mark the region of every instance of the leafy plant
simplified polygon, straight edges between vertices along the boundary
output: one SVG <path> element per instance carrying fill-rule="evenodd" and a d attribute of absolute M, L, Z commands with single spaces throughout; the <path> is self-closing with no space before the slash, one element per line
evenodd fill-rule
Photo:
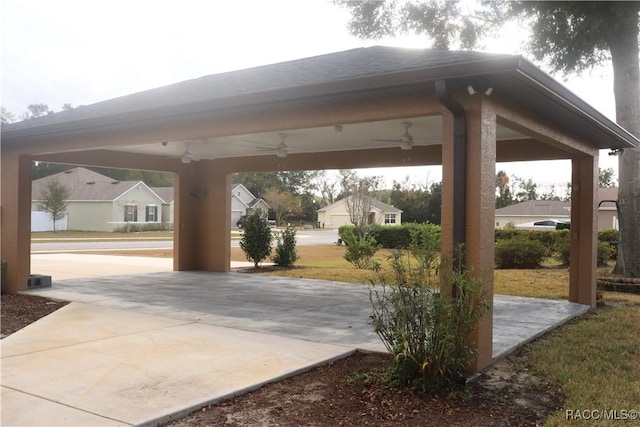
<path fill-rule="evenodd" d="M 497 268 L 539 268 L 543 259 L 550 251 L 547 247 L 538 241 L 530 240 L 519 238 L 513 238 L 505 240 L 499 240 L 496 245 L 495 250 L 495 257 Z"/>
<path fill-rule="evenodd" d="M 294 227 L 289 226 L 280 233 L 276 234 L 277 245 L 276 246 L 275 253 L 271 258 L 274 263 L 279 266 L 283 266 L 287 267 L 293 265 L 298 258 L 296 247 L 296 231 Z"/>
<path fill-rule="evenodd" d="M 248 212 L 243 221 L 244 234 L 239 243 L 248 260 L 254 262 L 254 266 L 258 268 L 258 264 L 269 256 L 271 252 L 271 245 L 273 237 L 266 217 L 260 209 L 255 209 Z"/>
<path fill-rule="evenodd" d="M 375 254 L 381 247 L 377 243 L 373 237 L 369 236 L 361 237 L 352 232 L 346 232 L 342 237 L 346 250 L 344 257 L 345 259 L 359 269 L 370 268 L 372 265 L 372 259 Z"/>
<path fill-rule="evenodd" d="M 450 384 L 460 377 L 475 355 L 473 345 L 469 340 L 470 335 L 489 306 L 486 300 L 481 281 L 475 278 L 467 271 L 455 271 L 451 266 L 440 263 L 438 267 L 422 262 L 415 262 L 409 252 L 395 251 L 389 258 L 392 272 L 390 278 L 379 273 L 380 289 L 373 283 L 370 292 L 370 299 L 373 307 L 372 322 L 373 328 L 393 357 L 390 375 L 393 385 L 411 386 L 423 393 L 433 392 Z M 445 280 L 457 290 L 452 297 L 442 295 L 439 287 Z M 438 256 L 434 253 L 425 259 L 433 260 Z"/>

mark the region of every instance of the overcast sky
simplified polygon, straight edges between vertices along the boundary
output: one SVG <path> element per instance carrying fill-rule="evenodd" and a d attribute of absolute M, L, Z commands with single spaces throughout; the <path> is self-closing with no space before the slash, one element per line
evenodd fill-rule
<path fill-rule="evenodd" d="M 237 0 L 233 1 L 193 0 L 1 0 L 2 66 L 2 106 L 16 115 L 22 114 L 30 103 L 43 103 L 58 112 L 65 103 L 84 105 L 205 75 L 372 45 L 424 47 L 422 40 L 412 37 L 401 37 L 376 41 L 363 41 L 350 36 L 346 29 L 347 13 L 327 0 Z M 563 84 L 610 118 L 615 119 L 611 73 L 608 66 L 580 78 L 572 77 Z M 567 161 L 550 163 L 507 164 L 498 166 L 510 174 L 533 179 L 543 185 L 564 184 L 570 179 L 570 165 Z M 482 50 L 522 55 L 520 30 L 509 27 Z M 440 180 L 439 168 L 398 168 L 385 171 L 384 175 L 400 181 L 407 174 L 415 183 Z M 616 160 L 602 152 L 600 167 L 617 167 Z M 383 174 L 381 170 L 370 170 L 374 174 Z M 555 77 L 562 82 L 562 76 Z"/>

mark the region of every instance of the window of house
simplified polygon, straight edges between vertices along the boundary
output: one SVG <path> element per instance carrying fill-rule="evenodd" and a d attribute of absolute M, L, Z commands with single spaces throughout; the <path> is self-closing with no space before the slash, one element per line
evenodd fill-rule
<path fill-rule="evenodd" d="M 158 217 L 157 212 L 158 207 L 154 205 L 148 205 L 150 206 L 146 206 L 145 213 L 145 221 L 148 222 L 156 222 L 158 221 Z"/>
<path fill-rule="evenodd" d="M 394 214 L 385 214 L 385 225 L 392 224 L 396 224 L 396 215 Z"/>
<path fill-rule="evenodd" d="M 127 222 L 137 222 L 137 206 L 135 205 L 125 205 L 124 208 L 124 221 Z"/>

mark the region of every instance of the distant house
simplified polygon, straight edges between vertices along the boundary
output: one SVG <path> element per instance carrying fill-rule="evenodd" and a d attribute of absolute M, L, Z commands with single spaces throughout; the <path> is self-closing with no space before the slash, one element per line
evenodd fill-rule
<path fill-rule="evenodd" d="M 532 224 L 550 221 L 570 222 L 570 202 L 546 200 L 536 200 L 534 201 L 527 201 L 495 210 L 495 228 L 503 228 L 508 225 L 524 227 L 535 228 Z M 597 201 L 598 205 L 597 209 L 598 229 L 606 229 L 611 228 L 618 229 L 618 220 L 616 204 L 613 201 L 617 200 L 618 188 L 598 188 Z"/>
<path fill-rule="evenodd" d="M 616 201 L 618 197 L 618 187 L 613 187 L 611 188 L 599 188 L 598 193 L 598 229 L 619 229 L 619 222 L 616 203 L 611 201 Z"/>
<path fill-rule="evenodd" d="M 549 220 L 563 220 L 570 221 L 570 202 L 547 200 L 530 200 L 498 209 L 495 212 L 495 224 L 496 228 L 503 228 L 507 226 L 515 226 L 537 222 Z"/>
<path fill-rule="evenodd" d="M 347 198 L 343 198 L 323 208 L 317 210 L 318 218 L 318 222 L 321 228 L 329 228 L 334 229 L 344 225 L 350 225 L 351 221 L 347 206 Z M 369 224 L 394 225 L 400 225 L 402 210 L 390 205 L 386 204 L 375 199 L 371 198 L 370 201 L 371 207 L 369 213 Z"/>
<path fill-rule="evenodd" d="M 238 184 L 232 189 L 231 196 L 231 227 L 237 227 L 238 222 L 242 216 L 246 215 L 248 209 L 260 209 L 267 213 L 270 207 L 262 198 L 256 198 L 243 184 Z"/>
<path fill-rule="evenodd" d="M 132 224 L 151 224 L 161 226 L 162 220 L 162 207 L 164 200 L 144 183 L 140 181 L 119 181 L 84 168 L 79 167 L 32 181 L 32 216 L 40 216 L 42 211 L 43 194 L 48 183 L 52 180 L 57 180 L 71 190 L 68 200 L 66 229 L 72 230 L 95 231 L 115 231 L 123 229 Z"/>
<path fill-rule="evenodd" d="M 166 226 L 167 229 L 173 229 L 174 219 L 174 187 L 151 187 L 151 190 L 157 194 L 163 201 L 161 211 L 161 215 L 162 221 Z"/>

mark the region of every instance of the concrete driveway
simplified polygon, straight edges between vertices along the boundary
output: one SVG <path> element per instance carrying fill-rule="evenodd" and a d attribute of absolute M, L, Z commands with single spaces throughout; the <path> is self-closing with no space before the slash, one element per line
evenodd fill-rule
<path fill-rule="evenodd" d="M 208 404 L 347 355 L 356 349 L 385 350 L 368 323 L 371 310 L 366 285 L 273 277 L 251 274 L 159 271 L 151 273 L 55 280 L 52 288 L 30 291 L 36 294 L 75 302 L 2 340 L 2 425 L 156 425 Z M 586 311 L 588 307 L 562 301 L 496 296 L 494 300 L 494 357 L 503 354 L 574 316 Z M 119 272 L 125 271 L 126 260 L 120 260 Z"/>

